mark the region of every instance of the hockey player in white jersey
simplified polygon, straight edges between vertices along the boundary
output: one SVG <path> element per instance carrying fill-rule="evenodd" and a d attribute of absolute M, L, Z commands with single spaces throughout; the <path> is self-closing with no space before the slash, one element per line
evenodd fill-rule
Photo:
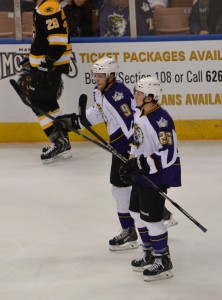
<path fill-rule="evenodd" d="M 181 174 L 180 161 L 177 146 L 177 138 L 173 121 L 169 114 L 158 104 L 158 100 L 160 100 L 162 91 L 161 84 L 155 77 L 147 77 L 138 81 L 135 87 L 135 98 L 137 107 L 134 116 L 134 140 L 131 152 L 131 158 L 128 163 L 120 168 L 120 176 L 123 182 L 128 182 L 133 181 L 130 203 L 130 212 L 138 228 L 144 227 L 143 244 L 143 254 L 141 258 L 136 259 L 131 262 L 133 270 L 143 272 L 145 282 L 173 277 L 172 268 L 173 268 L 169 252 L 168 241 L 168 232 L 164 225 L 163 214 L 165 202 L 164 197 L 160 195 L 157 189 L 153 188 L 144 178 L 139 175 L 143 174 L 146 176 L 166 193 L 170 187 L 174 187 L 181 186 Z"/>
<path fill-rule="evenodd" d="M 94 106 L 87 109 L 86 114 L 89 126 L 104 122 L 106 124 L 111 145 L 120 153 L 127 158 L 129 158 L 130 143 L 132 142 L 133 136 L 133 111 L 135 108 L 135 101 L 133 95 L 127 87 L 116 79 L 118 74 L 119 68 L 118 64 L 115 59 L 106 57 L 104 57 L 96 61 L 92 68 L 92 74 L 95 78 L 96 82 L 96 86 L 93 91 L 94 97 Z M 116 202 L 117 212 L 122 229 L 121 233 L 109 241 L 109 248 L 111 251 L 126 250 L 136 248 L 139 246 L 137 242 L 137 234 L 134 225 L 134 221 L 129 212 L 129 205 L 131 190 L 131 183 L 123 183 L 119 176 L 119 168 L 124 164 L 121 160 L 113 155 L 112 160 L 110 176 L 110 182 L 112 186 L 112 194 Z M 79 116 L 74 113 L 61 116 L 57 118 L 68 126 L 66 126 L 67 128 L 72 127 L 76 129 L 84 129 L 79 119 Z M 143 235 L 143 228 L 138 228 L 140 236 Z M 173 215 L 169 211 L 165 210 L 169 215 Z"/>
<path fill-rule="evenodd" d="M 133 110 L 135 107 L 134 97 L 128 88 L 122 83 L 116 80 L 119 67 L 117 61 L 112 58 L 104 57 L 95 62 L 92 68 L 92 74 L 95 78 L 96 86 L 93 91 L 94 97 L 94 105 L 86 110 L 86 116 L 89 126 L 104 122 L 105 122 L 109 136 L 110 144 L 120 153 L 127 158 L 129 157 L 130 143 L 132 142 L 133 134 Z M 138 237 L 134 225 L 134 221 L 129 212 L 129 205 L 131 189 L 131 183 L 126 183 L 122 182 L 119 176 L 119 169 L 123 162 L 115 156 L 113 155 L 110 174 L 110 182 L 112 186 L 112 194 L 116 202 L 117 212 L 122 229 L 120 234 L 109 240 L 109 248 L 111 251 L 126 250 L 140 247 L 137 241 Z M 76 114 L 60 116 L 59 120 L 65 122 L 69 126 L 70 119 L 73 128 L 77 129 L 81 129 L 85 128 L 81 124 L 79 118 Z"/>

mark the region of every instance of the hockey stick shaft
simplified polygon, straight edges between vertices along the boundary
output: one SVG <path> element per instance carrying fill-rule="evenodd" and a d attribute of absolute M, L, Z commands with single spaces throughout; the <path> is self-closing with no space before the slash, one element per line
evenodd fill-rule
<path fill-rule="evenodd" d="M 15 80 L 11 79 L 10 82 L 10 83 L 14 89 L 17 93 L 20 98 L 25 105 L 31 108 L 40 114 L 45 116 L 52 120 L 53 122 L 62 124 L 61 123 L 60 121 L 59 121 L 54 117 L 53 116 L 30 103 L 30 102 L 22 92 L 20 88 Z M 71 130 L 72 131 L 78 135 L 93 143 L 107 151 L 111 153 L 109 149 L 104 145 L 103 144 L 98 142 L 84 134 L 73 128 L 70 128 Z"/>
<path fill-rule="evenodd" d="M 100 142 L 107 146 L 111 153 L 116 156 L 120 158 L 125 164 L 128 160 L 123 156 L 106 141 L 97 133 L 90 127 L 88 125 L 86 118 L 86 109 L 87 97 L 85 94 L 83 99 L 80 95 L 79 104 L 79 111 L 82 125 L 92 134 L 97 138 L 101 141 Z M 164 191 L 146 176 L 145 175 L 141 175 L 152 187 L 158 191 L 160 195 L 161 195 L 166 199 L 179 210 L 196 225 L 205 233 L 208 230 L 196 220 L 178 204 L 169 197 L 167 195 Z"/>
<path fill-rule="evenodd" d="M 86 111 L 87 97 L 85 94 L 81 94 L 79 100 L 79 110 L 80 120 L 83 126 L 94 136 L 103 144 L 109 149 L 109 152 L 113 154 L 119 158 L 125 163 L 129 160 L 122 155 L 105 140 L 91 128 L 88 124 L 86 117 Z"/>
<path fill-rule="evenodd" d="M 166 199 L 171 202 L 172 206 L 173 205 L 179 210 L 188 218 L 196 225 L 205 233 L 208 230 L 195 219 L 186 211 L 177 203 L 174 201 L 169 197 L 156 185 L 147 177 L 144 175 L 141 176 L 148 182 L 157 190 L 158 190 L 159 194 L 160 194 Z"/>

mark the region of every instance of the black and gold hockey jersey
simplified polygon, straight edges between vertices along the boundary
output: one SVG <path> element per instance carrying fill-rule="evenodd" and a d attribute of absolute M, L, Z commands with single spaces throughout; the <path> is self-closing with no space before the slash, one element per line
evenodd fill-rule
<path fill-rule="evenodd" d="M 68 73 L 70 58 L 72 54 L 72 49 L 69 36 L 65 13 L 64 12 L 57 0 L 44 0 L 42 3 L 36 6 L 33 17 L 33 39 L 29 56 L 30 63 L 32 67 L 37 68 L 41 63 L 45 61 L 45 57 L 50 57 L 51 60 L 54 61 L 53 65 L 60 68 L 61 72 Z"/>

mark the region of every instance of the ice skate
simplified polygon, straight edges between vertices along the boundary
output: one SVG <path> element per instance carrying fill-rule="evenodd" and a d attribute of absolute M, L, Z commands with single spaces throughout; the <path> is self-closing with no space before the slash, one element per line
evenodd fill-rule
<path fill-rule="evenodd" d="M 153 260 L 153 257 L 151 253 L 151 249 L 146 249 L 143 245 L 142 248 L 142 254 L 139 258 L 135 259 L 131 262 L 132 269 L 137 272 L 143 272 L 145 267 L 146 266 L 150 264 Z"/>
<path fill-rule="evenodd" d="M 72 157 L 71 150 L 70 152 L 71 146 L 67 138 L 61 137 L 60 137 L 56 139 L 56 140 L 51 146 L 43 148 L 43 152 L 41 155 L 41 159 L 43 164 L 48 164 L 52 163 L 56 160 L 59 159 L 64 158 L 64 159 Z"/>
<path fill-rule="evenodd" d="M 168 228 L 174 226 L 178 224 L 178 221 L 173 218 L 173 214 L 168 210 L 165 208 L 164 207 L 164 212 L 163 216 L 164 222 L 165 227 Z"/>
<path fill-rule="evenodd" d="M 139 245 L 137 241 L 138 237 L 137 232 L 136 234 L 136 229 L 132 227 L 132 228 L 123 229 L 120 234 L 114 237 L 113 239 L 109 240 L 109 250 L 112 251 L 117 251 L 134 249 L 139 247 Z"/>
<path fill-rule="evenodd" d="M 42 149 L 42 153 L 44 153 L 48 151 L 53 145 L 53 142 L 50 146 L 44 147 Z M 67 150 L 71 150 L 71 147 L 70 142 L 68 146 L 67 145 Z"/>
<path fill-rule="evenodd" d="M 169 254 L 159 255 L 155 254 L 154 256 L 153 254 L 153 262 L 145 267 L 144 271 L 143 272 L 144 277 L 144 281 L 152 281 L 166 279 L 173 277 L 172 269 L 173 267 Z"/>

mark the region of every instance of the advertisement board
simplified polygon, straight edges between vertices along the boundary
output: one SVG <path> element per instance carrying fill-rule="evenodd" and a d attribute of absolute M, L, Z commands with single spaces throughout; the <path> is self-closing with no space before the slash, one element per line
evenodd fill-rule
<path fill-rule="evenodd" d="M 176 122 L 181 138 L 222 138 L 221 112 L 222 108 L 222 70 L 221 66 L 222 56 L 222 40 L 182 40 L 178 41 L 161 41 L 127 42 L 97 43 L 72 43 L 73 51 L 69 76 L 63 76 L 64 88 L 60 103 L 63 113 L 78 112 L 78 97 L 83 93 L 88 96 L 88 106 L 93 104 L 92 97 L 92 90 L 95 83 L 91 75 L 91 68 L 94 62 L 105 55 L 117 59 L 120 67 L 118 80 L 122 81 L 133 91 L 134 84 L 141 78 L 147 76 L 156 76 L 163 83 L 163 95 L 160 103 L 172 116 Z M 36 117 L 29 108 L 23 105 L 9 83 L 9 78 L 17 79 L 21 71 L 20 63 L 29 52 L 30 44 L 0 44 L 0 80 L 1 100 L 0 121 L 1 127 L 7 123 L 36 123 Z M 182 125 L 183 132 L 179 131 Z"/>

